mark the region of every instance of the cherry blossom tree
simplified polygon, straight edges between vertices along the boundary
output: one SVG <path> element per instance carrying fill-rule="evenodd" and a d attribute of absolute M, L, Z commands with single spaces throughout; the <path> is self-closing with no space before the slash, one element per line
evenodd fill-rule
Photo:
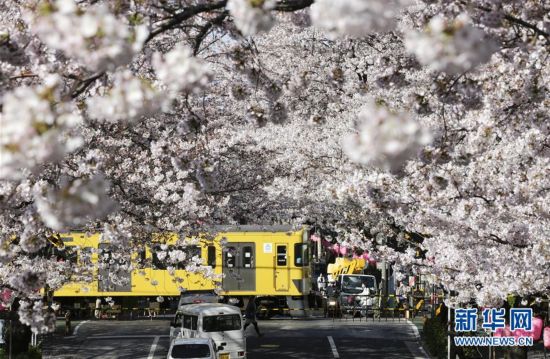
<path fill-rule="evenodd" d="M 540 1 L 376 0 L 238 0 L 216 1 L 197 0 L 139 1 L 10 0 L 0 5 L 0 197 L 2 205 L 0 216 L 0 284 L 20 298 L 20 319 L 39 333 L 52 329 L 52 315 L 43 308 L 40 288 L 56 289 L 70 279 L 90 277 L 91 260 L 78 265 L 57 261 L 52 249 L 57 233 L 74 229 L 100 231 L 121 258 L 149 244 L 153 233 L 175 232 L 182 238 L 213 230 L 217 224 L 312 224 L 330 231 L 342 246 L 393 262 L 396 269 L 432 272 L 442 285 L 459 293 L 458 302 L 474 298 L 482 305 L 497 304 L 509 295 L 550 294 L 549 78 L 550 21 L 548 5 Z M 216 277 L 195 258 L 161 249 L 167 262 L 187 262 L 187 269 Z M 122 273 L 148 263 L 125 261 L 112 274 Z"/>

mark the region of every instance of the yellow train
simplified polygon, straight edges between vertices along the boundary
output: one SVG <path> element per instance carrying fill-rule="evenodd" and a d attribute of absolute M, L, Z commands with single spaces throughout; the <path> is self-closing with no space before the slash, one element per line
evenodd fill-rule
<path fill-rule="evenodd" d="M 79 303 L 74 307 L 81 307 L 82 302 L 93 303 L 97 297 L 112 297 L 124 307 L 135 307 L 140 299 L 159 297 L 178 298 L 183 290 L 186 293 L 195 293 L 213 290 L 221 285 L 221 294 L 226 297 L 258 296 L 281 297 L 297 300 L 310 292 L 310 254 L 308 242 L 308 228 L 302 228 L 298 230 L 283 226 L 239 226 L 237 227 L 220 227 L 214 240 L 200 239 L 193 247 L 186 247 L 187 254 L 200 256 L 204 265 L 211 266 L 213 273 L 224 276 L 220 283 L 215 283 L 198 273 L 188 273 L 177 265 L 169 269 L 150 247 L 132 256 L 131 261 L 141 260 L 149 264 L 146 268 L 133 270 L 127 273 L 127 280 L 122 284 L 113 283 L 108 276 L 108 268 L 95 269 L 91 281 L 68 283 L 53 293 L 55 300 L 68 305 Z M 121 259 L 111 258 L 108 243 L 100 243 L 100 234 L 88 234 L 75 232 L 60 235 L 65 247 L 75 247 L 75 256 L 71 260 L 78 261 L 86 258 L 97 265 L 98 259 L 107 263 Z M 151 246 L 173 247 L 177 240 L 175 235 L 152 236 Z"/>

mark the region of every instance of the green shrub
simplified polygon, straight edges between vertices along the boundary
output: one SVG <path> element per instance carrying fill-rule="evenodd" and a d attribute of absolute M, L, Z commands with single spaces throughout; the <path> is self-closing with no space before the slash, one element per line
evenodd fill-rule
<path fill-rule="evenodd" d="M 12 350 L 11 350 L 13 357 L 20 353 L 27 353 L 29 346 L 31 338 L 31 332 L 29 327 L 22 324 L 18 321 L 14 320 L 10 326 L 9 324 L 4 326 L 4 338 L 6 342 L 4 350 L 6 358 L 9 351 L 10 339 L 10 335 L 12 336 L 11 340 Z M 12 331 L 10 334 L 10 330 Z"/>
<path fill-rule="evenodd" d="M 437 317 L 432 318 L 428 318 L 424 323 L 423 330 L 424 341 L 430 353 L 434 358 L 443 359 L 447 357 L 447 330 L 446 325 Z"/>
<path fill-rule="evenodd" d="M 27 352 L 20 353 L 13 358 L 17 359 L 41 359 L 42 357 L 42 355 L 40 349 L 35 347 L 30 347 L 28 351 L 29 352 Z"/>

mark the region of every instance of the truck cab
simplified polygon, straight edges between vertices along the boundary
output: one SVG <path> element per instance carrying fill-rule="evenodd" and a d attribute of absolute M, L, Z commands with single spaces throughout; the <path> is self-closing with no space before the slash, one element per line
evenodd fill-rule
<path fill-rule="evenodd" d="M 337 285 L 339 288 L 339 303 L 342 311 L 347 312 L 360 308 L 366 311 L 374 305 L 377 288 L 376 278 L 372 275 L 356 274 L 342 274 L 337 277 Z"/>

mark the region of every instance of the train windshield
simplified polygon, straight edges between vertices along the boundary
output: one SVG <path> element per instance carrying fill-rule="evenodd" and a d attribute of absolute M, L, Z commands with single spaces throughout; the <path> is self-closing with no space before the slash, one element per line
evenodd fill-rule
<path fill-rule="evenodd" d="M 237 314 L 232 314 L 228 315 L 223 315 L 209 316 L 203 317 L 203 332 L 217 332 L 224 331 L 237 330 L 241 329 L 241 316 Z"/>
<path fill-rule="evenodd" d="M 374 277 L 365 275 L 342 275 L 342 286 L 341 290 L 345 293 L 355 294 L 359 294 L 363 291 L 364 287 L 370 289 L 371 291 L 376 290 L 375 285 L 375 281 Z"/>

